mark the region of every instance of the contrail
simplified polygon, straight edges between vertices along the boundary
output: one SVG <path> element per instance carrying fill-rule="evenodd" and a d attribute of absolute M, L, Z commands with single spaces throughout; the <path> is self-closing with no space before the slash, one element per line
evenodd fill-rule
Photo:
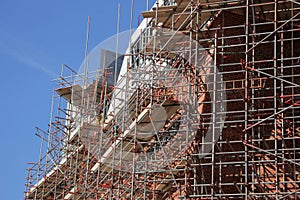
<path fill-rule="evenodd" d="M 48 69 L 37 61 L 17 51 L 19 50 L 7 47 L 1 47 L 2 51 L 3 49 L 5 53 L 11 56 L 16 59 L 20 62 L 26 65 L 35 69 L 43 72 L 48 75 L 52 78 L 54 78 L 58 77 L 55 73 Z"/>
<path fill-rule="evenodd" d="M 2 41 L 0 41 L 0 51 L 14 58 L 21 63 L 26 65 L 27 66 L 40 71 L 46 74 L 52 78 L 56 78 L 59 76 L 53 72 L 43 65 L 36 60 L 26 55 L 22 52 L 21 52 L 19 48 L 14 47 L 11 45 L 6 44 Z M 10 41 L 14 41 L 12 40 L 7 40 Z M 26 47 L 23 48 L 26 49 Z"/>

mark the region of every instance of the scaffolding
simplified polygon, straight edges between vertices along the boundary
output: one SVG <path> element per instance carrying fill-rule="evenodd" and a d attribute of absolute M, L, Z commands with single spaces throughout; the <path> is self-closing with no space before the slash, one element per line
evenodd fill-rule
<path fill-rule="evenodd" d="M 99 69 L 78 74 L 67 65 L 63 65 L 58 87 L 54 89 L 51 118 L 48 130 L 37 129 L 36 135 L 41 138 L 40 159 L 34 163 L 30 163 L 26 184 L 25 199 L 240 199 L 300 199 L 300 3 L 294 0 L 170 0 L 158 2 L 149 10 L 142 13 L 144 20 L 133 35 L 126 53 L 120 57 L 116 51 L 117 61 L 109 63 L 107 68 L 99 67 Z"/>

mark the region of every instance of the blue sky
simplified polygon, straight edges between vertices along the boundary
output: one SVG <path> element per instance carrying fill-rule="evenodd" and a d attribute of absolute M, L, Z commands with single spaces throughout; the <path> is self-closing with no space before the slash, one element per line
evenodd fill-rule
<path fill-rule="evenodd" d="M 46 130 L 49 123 L 52 91 L 55 84 L 52 80 L 58 76 L 63 63 L 68 65 L 77 70 L 84 58 L 86 29 L 88 16 L 91 16 L 90 50 L 102 41 L 116 33 L 117 21 L 117 11 L 118 3 L 121 2 L 121 31 L 129 30 L 131 0 L 112 0 L 108 1 L 100 0 L 79 1 L 63 0 L 42 1 L 38 0 L 10 0 L 0 2 L 0 63 L 1 69 L 0 88 L 1 92 L 0 105 L 1 112 L 0 119 L 1 134 L 0 147 L 1 156 L 0 165 L 0 187 L 1 199 L 6 200 L 23 199 L 27 162 L 37 161 L 40 141 L 34 134 L 36 126 Z M 146 0 L 135 0 L 135 11 L 133 21 L 134 27 L 137 27 L 139 13 L 146 9 Z M 155 1 L 150 1 L 150 6 Z"/>

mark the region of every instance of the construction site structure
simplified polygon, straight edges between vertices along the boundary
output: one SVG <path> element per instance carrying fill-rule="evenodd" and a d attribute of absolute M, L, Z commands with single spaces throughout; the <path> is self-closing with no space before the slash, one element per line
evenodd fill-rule
<path fill-rule="evenodd" d="M 94 69 L 89 68 L 88 56 L 83 64 L 82 73 L 78 73 L 66 65 L 63 65 L 58 87 L 54 89 L 51 118 L 48 130 L 37 129 L 36 135 L 41 138 L 40 157 L 38 161 L 29 165 L 24 199 L 163 199 L 300 199 L 300 3 L 295 0 L 158 0 L 151 9 L 142 12 L 143 20 L 136 31 L 130 31 L 129 47 L 123 53 L 104 49 L 100 51 L 100 64 Z"/>

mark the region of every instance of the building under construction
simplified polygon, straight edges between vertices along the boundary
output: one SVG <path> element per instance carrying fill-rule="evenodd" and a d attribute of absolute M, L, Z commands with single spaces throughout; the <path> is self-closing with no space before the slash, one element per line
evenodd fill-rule
<path fill-rule="evenodd" d="M 165 0 L 156 2 L 151 9 L 142 12 L 143 20 L 137 30 L 130 32 L 130 41 L 125 53 L 101 49 L 100 54 L 100 65 L 94 70 L 90 70 L 88 61 L 84 61 L 82 73 L 78 73 L 64 64 L 57 86 L 54 91 L 51 118 L 48 130 L 37 129 L 36 135 L 41 138 L 40 157 L 36 163 L 29 163 L 24 199 L 211 199 L 296 199 L 300 198 L 300 3 L 296 0 Z"/>

